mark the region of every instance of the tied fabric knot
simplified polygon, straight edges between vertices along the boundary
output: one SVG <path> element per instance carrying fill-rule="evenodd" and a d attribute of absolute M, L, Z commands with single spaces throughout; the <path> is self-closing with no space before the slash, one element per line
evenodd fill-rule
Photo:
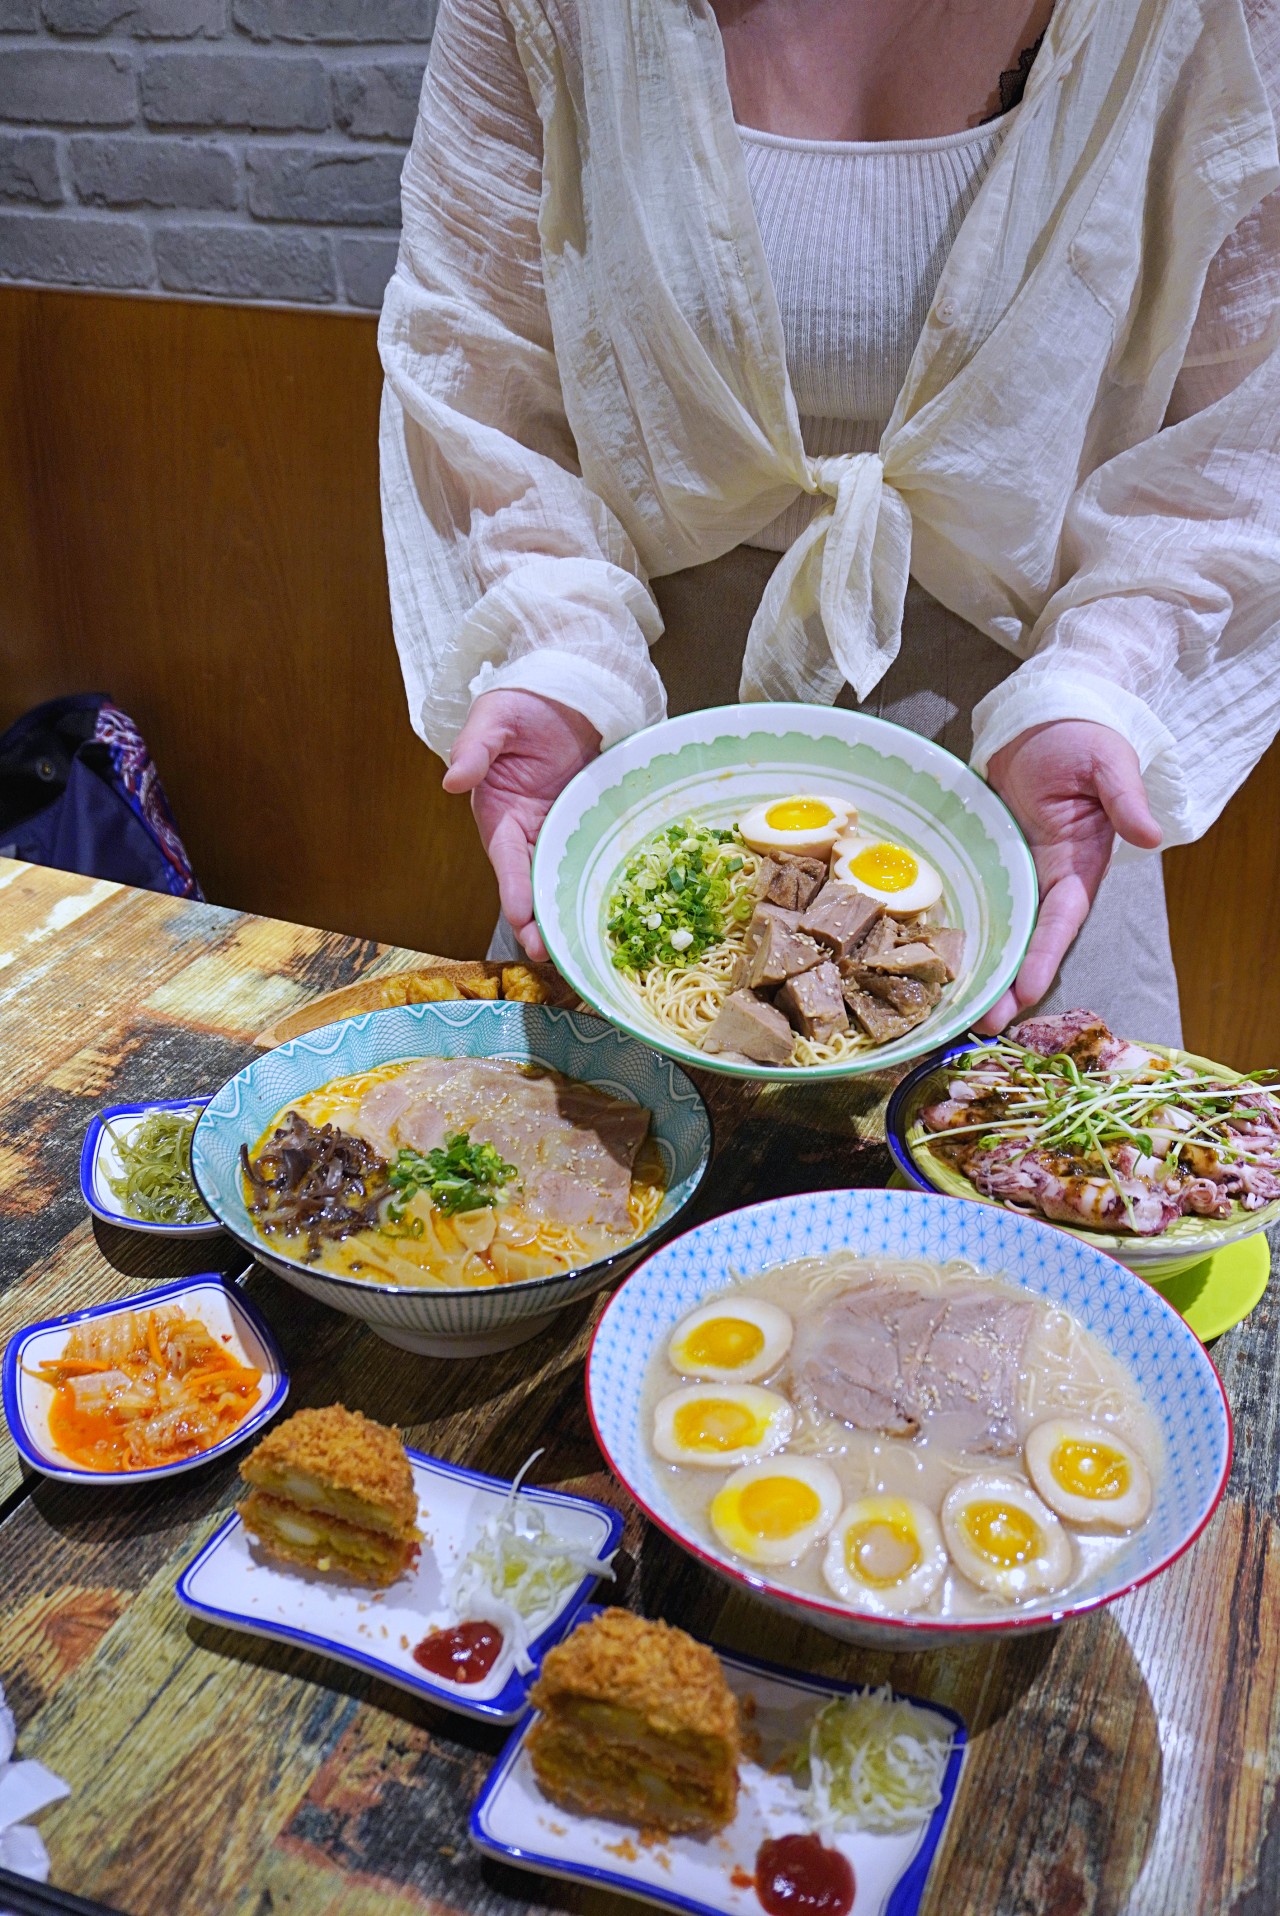
<path fill-rule="evenodd" d="M 898 654 L 910 564 L 911 520 L 904 498 L 887 480 L 881 455 L 870 452 L 811 458 L 806 463 L 807 491 L 824 495 L 822 506 L 776 566 L 753 620 L 745 649 L 740 689 L 742 700 L 794 700 L 832 704 L 847 681 L 860 703 L 868 697 Z"/>

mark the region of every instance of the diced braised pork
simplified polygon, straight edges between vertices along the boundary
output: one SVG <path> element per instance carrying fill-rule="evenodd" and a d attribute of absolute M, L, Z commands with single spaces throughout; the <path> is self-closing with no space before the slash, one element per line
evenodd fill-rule
<path fill-rule="evenodd" d="M 963 962 L 965 943 L 965 933 L 962 929 L 942 926 L 921 928 L 919 935 L 921 941 L 929 946 L 943 963 L 947 982 L 954 982 L 959 975 Z"/>
<path fill-rule="evenodd" d="M 737 1054 L 754 1062 L 772 1065 L 784 1065 L 790 1063 L 795 1035 L 783 1014 L 749 991 L 735 989 L 726 1000 L 702 1040 L 702 1049 L 713 1054 Z"/>
<path fill-rule="evenodd" d="M 776 856 L 763 859 L 757 881 L 757 895 L 760 899 L 787 909 L 802 911 L 809 905 L 826 883 L 828 873 L 825 861 L 780 853 Z"/>
<path fill-rule="evenodd" d="M 875 1044 L 889 1043 L 911 1029 L 915 1021 L 896 1012 L 886 1003 L 857 986 L 853 981 L 845 980 L 843 986 L 843 994 L 846 1005 L 859 1026 Z"/>
<path fill-rule="evenodd" d="M 816 1042 L 826 1043 L 848 1028 L 848 1017 L 843 997 L 842 980 L 834 964 L 829 959 L 791 978 L 776 994 L 776 1005 L 802 1035 Z"/>
<path fill-rule="evenodd" d="M 883 915 L 883 906 L 855 886 L 838 881 L 832 881 L 824 886 L 812 903 L 801 915 L 799 929 L 833 951 L 836 958 L 847 958 L 862 941 L 869 927 Z"/>
<path fill-rule="evenodd" d="M 926 985 L 941 986 L 947 976 L 945 964 L 929 945 L 919 941 L 901 943 L 879 960 L 876 969 L 886 974 L 911 977 Z"/>
<path fill-rule="evenodd" d="M 881 970 L 872 970 L 855 964 L 852 981 L 862 990 L 881 1000 L 912 1025 L 920 1023 L 938 1003 L 941 987 L 925 985 L 914 977 L 900 977 Z"/>
<path fill-rule="evenodd" d="M 897 947 L 896 926 L 894 919 L 883 913 L 877 918 L 870 922 L 865 936 L 852 949 L 848 956 L 852 963 L 876 967 L 884 957 L 892 954 Z"/>
<path fill-rule="evenodd" d="M 765 914 L 758 911 L 753 918 L 749 933 L 750 956 L 747 964 L 745 981 L 752 988 L 770 988 L 784 983 L 788 979 L 817 965 L 823 958 L 823 949 L 788 922 L 790 914 L 776 913 Z"/>
<path fill-rule="evenodd" d="M 1034 1320 L 1033 1303 L 995 1297 L 962 1286 L 934 1296 L 901 1284 L 879 1284 L 850 1291 L 798 1326 L 791 1366 L 799 1387 L 821 1411 L 859 1428 L 915 1437 L 926 1426 L 930 1441 L 997 1454 L 1010 1454 L 1018 1445 L 1017 1415 L 1023 1354 Z"/>

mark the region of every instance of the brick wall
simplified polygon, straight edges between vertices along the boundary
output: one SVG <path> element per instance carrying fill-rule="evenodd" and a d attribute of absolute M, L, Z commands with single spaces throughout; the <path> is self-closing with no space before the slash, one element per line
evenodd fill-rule
<path fill-rule="evenodd" d="M 378 308 L 395 256 L 400 168 L 413 121 L 437 0 L 0 0 L 0 281 L 360 310 Z"/>

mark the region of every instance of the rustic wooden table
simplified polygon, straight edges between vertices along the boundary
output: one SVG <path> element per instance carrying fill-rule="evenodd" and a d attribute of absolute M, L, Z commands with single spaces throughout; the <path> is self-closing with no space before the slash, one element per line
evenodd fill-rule
<path fill-rule="evenodd" d="M 1142 1916 L 1273 1916 L 1280 1907 L 1280 1546 L 1275 1519 L 1280 1443 L 1275 1374 L 1280 1329 L 1272 1296 L 1215 1349 L 1236 1421 L 1237 1453 L 1227 1495 L 1206 1535 L 1170 1573 L 1100 1614 L 1028 1640 L 893 1658 L 868 1655 L 781 1620 L 723 1586 L 645 1525 L 604 1470 L 585 1416 L 581 1363 L 600 1300 L 567 1311 L 537 1340 L 494 1358 L 454 1363 L 404 1355 L 258 1269 L 248 1286 L 285 1346 L 295 1406 L 339 1400 L 401 1427 L 418 1447 L 509 1476 L 537 1441 L 546 1446 L 541 1477 L 615 1503 L 627 1516 L 618 1598 L 731 1646 L 860 1680 L 883 1680 L 956 1706 L 974 1737 L 959 1800 L 924 1903 L 929 1916 L 1074 1916 L 1123 1909 Z M 341 1666 L 203 1625 L 177 1605 L 174 1578 L 235 1497 L 234 1465 L 218 1464 L 141 1492 L 94 1491 L 23 1478 L 7 1435 L 0 1435 L 0 1675 L 19 1720 L 19 1749 L 63 1774 L 74 1794 L 41 1818 L 57 1884 L 139 1916 L 337 1916 L 626 1909 L 625 1901 L 481 1862 L 466 1840 L 466 1811 L 503 1739 Z M 181 1248 L 92 1224 L 77 1191 L 80 1139 L 92 1113 L 109 1101 L 210 1091 L 251 1055 L 251 1035 L 309 996 L 418 955 L 0 860 L 0 1344 L 25 1322 L 199 1269 L 239 1269 L 242 1254 L 225 1238 Z M 884 1182 L 883 1079 L 836 1087 L 751 1087 L 709 1078 L 718 1149 L 700 1212 L 813 1186 Z"/>

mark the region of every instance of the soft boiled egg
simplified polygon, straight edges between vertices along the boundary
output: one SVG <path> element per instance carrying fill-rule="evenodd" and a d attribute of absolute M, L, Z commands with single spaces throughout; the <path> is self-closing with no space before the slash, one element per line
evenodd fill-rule
<path fill-rule="evenodd" d="M 1055 1515 L 1027 1484 L 1001 1475 L 980 1473 L 961 1480 L 948 1492 L 941 1509 L 942 1530 L 952 1558 L 962 1573 L 981 1588 L 1014 1601 L 1060 1588 L 1072 1574 L 1073 1548 Z"/>
<path fill-rule="evenodd" d="M 948 1558 L 936 1517 L 927 1507 L 916 1499 L 886 1494 L 868 1494 L 847 1505 L 830 1534 L 822 1572 L 834 1595 L 854 1608 L 882 1615 L 899 1615 L 920 1609 L 935 1591 L 946 1572 Z"/>
<path fill-rule="evenodd" d="M 668 1344 L 668 1358 L 673 1368 L 685 1376 L 706 1379 L 751 1381 L 776 1369 L 790 1349 L 793 1331 L 791 1317 L 778 1306 L 753 1298 L 726 1298 L 708 1304 L 692 1312 L 677 1325 Z"/>
<path fill-rule="evenodd" d="M 713 1497 L 709 1512 L 711 1526 L 724 1547 L 756 1564 L 795 1563 L 827 1533 L 838 1515 L 842 1499 L 841 1483 L 829 1465 L 805 1457 L 781 1456 L 756 1462 L 734 1471 Z"/>
<path fill-rule="evenodd" d="M 1148 1468 L 1129 1445 L 1105 1428 L 1083 1420 L 1050 1419 L 1034 1427 L 1026 1439 L 1025 1454 L 1029 1476 L 1043 1499 L 1058 1515 L 1079 1526 L 1130 1530 L 1143 1522 L 1151 1508 L 1152 1486 Z"/>
<path fill-rule="evenodd" d="M 856 826 L 857 811 L 846 801 L 831 796 L 795 795 L 767 801 L 749 810 L 738 823 L 738 832 L 752 850 L 765 854 L 780 852 L 823 859 L 829 856 L 838 835 Z"/>
<path fill-rule="evenodd" d="M 748 1384 L 719 1385 L 702 1383 L 683 1387 L 664 1396 L 655 1407 L 653 1443 L 657 1454 L 668 1462 L 724 1469 L 743 1465 L 777 1451 L 790 1439 L 795 1416 L 788 1399 L 771 1390 Z"/>
<path fill-rule="evenodd" d="M 851 884 L 882 903 L 892 916 L 907 915 L 927 910 L 941 899 L 943 887 L 939 873 L 921 857 L 896 843 L 862 833 L 844 834 L 834 848 L 831 874 L 834 879 Z"/>

